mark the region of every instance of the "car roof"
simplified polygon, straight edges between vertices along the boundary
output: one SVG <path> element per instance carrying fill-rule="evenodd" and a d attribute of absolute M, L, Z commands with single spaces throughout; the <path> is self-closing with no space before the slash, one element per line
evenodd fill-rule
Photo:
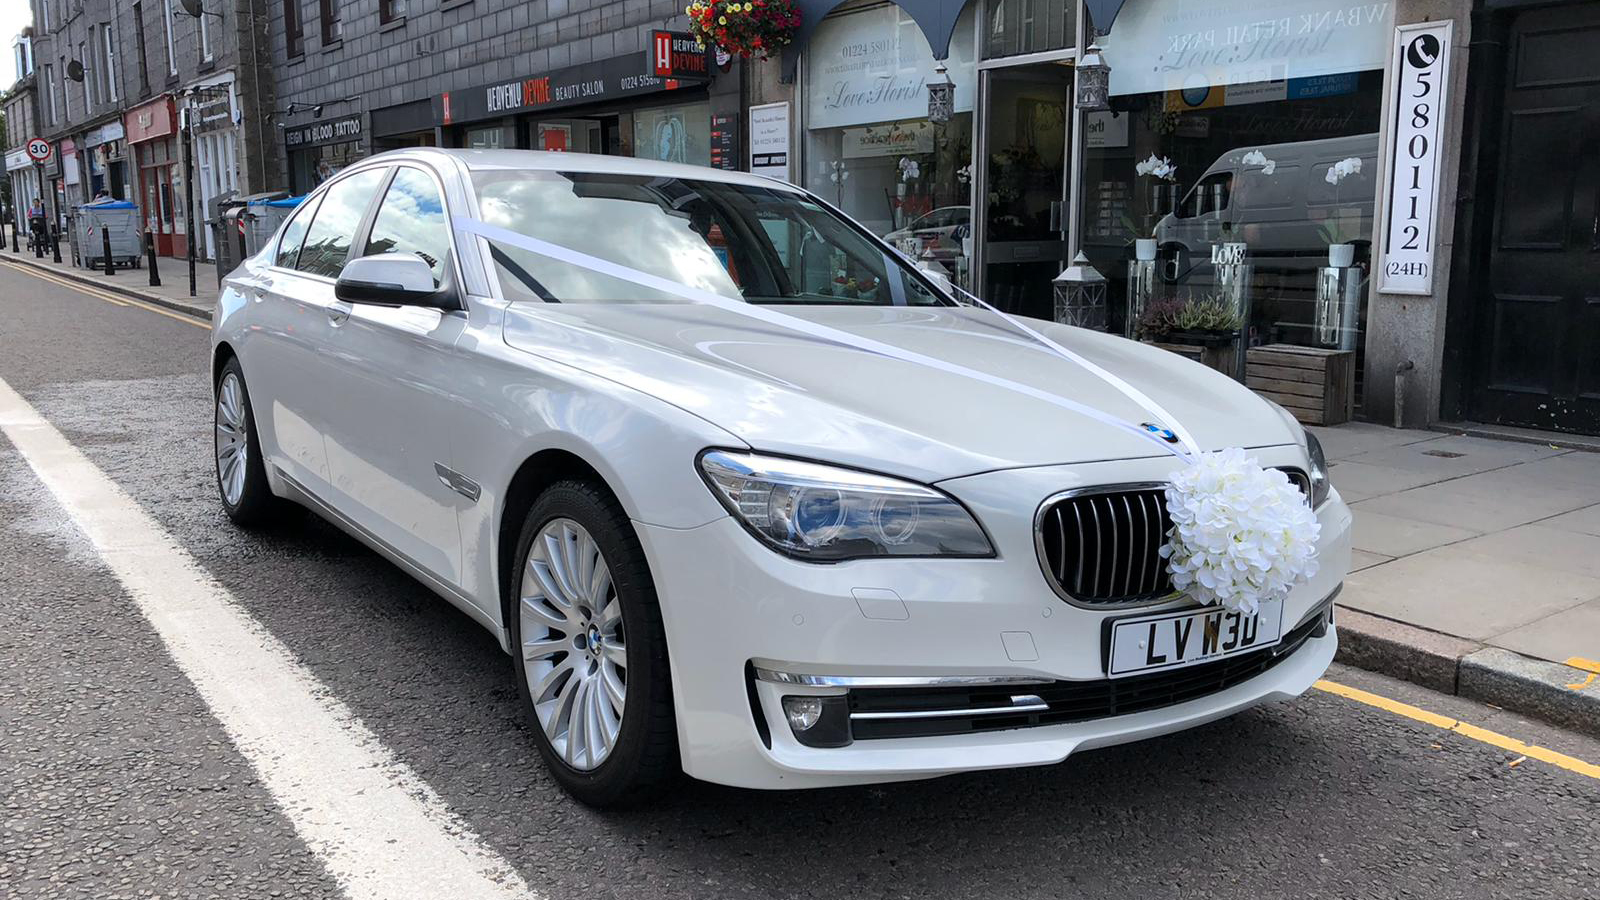
<path fill-rule="evenodd" d="M 541 171 L 639 175 L 713 181 L 771 188 L 778 187 L 796 190 L 792 185 L 760 175 L 684 164 L 598 154 L 525 150 L 483 149 L 406 148 L 377 155 L 369 159 L 380 160 L 386 157 L 419 159 L 436 158 L 454 160 L 472 172 L 519 171 Z"/>

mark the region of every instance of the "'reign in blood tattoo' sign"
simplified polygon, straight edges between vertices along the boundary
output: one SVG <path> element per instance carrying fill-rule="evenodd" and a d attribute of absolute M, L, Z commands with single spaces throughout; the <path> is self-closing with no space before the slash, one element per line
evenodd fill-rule
<path fill-rule="evenodd" d="M 1450 21 L 1397 26 L 1392 61 L 1393 108 L 1388 148 L 1389 201 L 1379 251 L 1379 292 L 1422 296 L 1432 293 L 1441 161 L 1440 147 L 1451 49 L 1452 25 Z"/>

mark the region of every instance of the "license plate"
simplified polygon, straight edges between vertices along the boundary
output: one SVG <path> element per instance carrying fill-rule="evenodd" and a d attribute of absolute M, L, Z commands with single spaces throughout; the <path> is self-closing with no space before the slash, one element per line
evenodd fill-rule
<path fill-rule="evenodd" d="M 1276 645 L 1281 638 L 1282 600 L 1262 602 L 1256 613 L 1247 614 L 1211 607 L 1120 619 L 1112 623 L 1108 670 L 1109 677 L 1182 667 Z"/>

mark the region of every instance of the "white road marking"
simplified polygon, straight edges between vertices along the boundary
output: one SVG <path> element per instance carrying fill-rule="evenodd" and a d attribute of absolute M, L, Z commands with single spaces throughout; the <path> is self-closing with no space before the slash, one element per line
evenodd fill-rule
<path fill-rule="evenodd" d="M 248 613 L 152 518 L 0 378 L 0 428 L 72 518 L 160 636 L 173 658 L 262 780 L 296 830 L 352 900 L 430 900 L 434 898 L 516 900 L 538 898 L 505 859 L 490 850 L 420 777 L 393 756 L 372 732 Z"/>

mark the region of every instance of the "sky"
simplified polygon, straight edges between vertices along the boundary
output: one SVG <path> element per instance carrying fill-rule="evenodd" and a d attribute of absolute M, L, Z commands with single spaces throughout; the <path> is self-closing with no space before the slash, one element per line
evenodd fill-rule
<path fill-rule="evenodd" d="M 17 76 L 13 70 L 14 64 L 10 57 L 11 40 L 25 27 L 32 23 L 32 13 L 29 0 L 0 0 L 0 51 L 6 55 L 5 63 L 0 63 L 0 81 L 8 85 Z"/>

